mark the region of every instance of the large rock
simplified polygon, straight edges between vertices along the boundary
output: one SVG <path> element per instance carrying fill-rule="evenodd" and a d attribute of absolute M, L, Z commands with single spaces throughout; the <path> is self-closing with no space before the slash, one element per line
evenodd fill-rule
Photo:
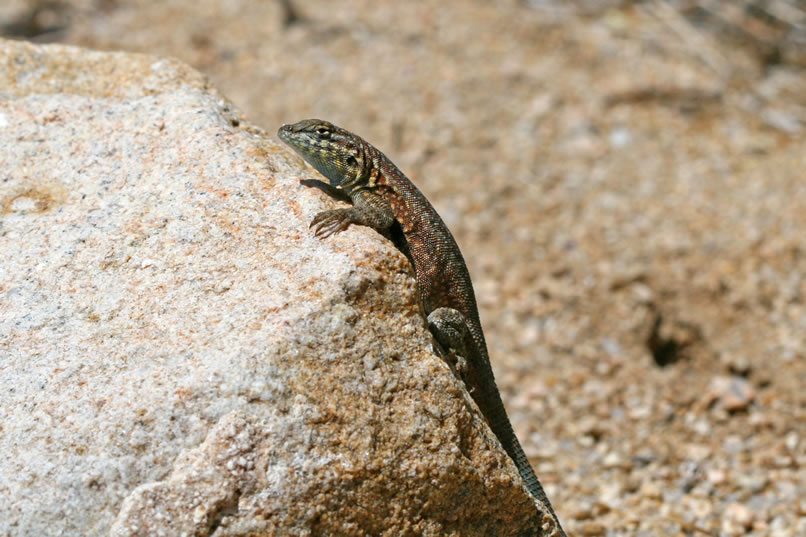
<path fill-rule="evenodd" d="M 26 536 L 173 535 L 539 535 L 539 517 L 514 468 L 490 433 L 463 387 L 430 348 L 431 341 L 418 308 L 413 281 L 406 260 L 376 232 L 360 227 L 321 242 L 307 230 L 312 215 L 333 203 L 318 192 L 299 187 L 298 179 L 311 176 L 299 159 L 247 123 L 197 72 L 173 60 L 0 41 L 0 453 L 0 535 Z M 283 99 L 266 88 L 266 98 Z"/>

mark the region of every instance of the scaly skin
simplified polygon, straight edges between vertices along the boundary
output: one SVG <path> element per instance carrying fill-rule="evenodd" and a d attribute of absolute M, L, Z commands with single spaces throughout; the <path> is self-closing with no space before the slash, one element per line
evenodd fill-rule
<path fill-rule="evenodd" d="M 319 187 L 332 196 L 352 202 L 353 207 L 320 212 L 311 223 L 316 235 L 323 238 L 346 229 L 352 224 L 372 227 L 394 241 L 413 264 L 421 302 L 432 332 L 439 343 L 461 357 L 459 370 L 473 398 L 507 453 L 515 463 L 530 493 L 549 510 L 560 535 L 565 535 L 543 489 L 526 457 L 509 421 L 492 371 L 469 273 L 457 243 L 437 212 L 415 185 L 380 151 L 360 137 L 323 120 L 309 119 L 280 127 L 277 135 L 329 180 L 329 184 L 315 180 L 303 180 L 302 185 Z"/>

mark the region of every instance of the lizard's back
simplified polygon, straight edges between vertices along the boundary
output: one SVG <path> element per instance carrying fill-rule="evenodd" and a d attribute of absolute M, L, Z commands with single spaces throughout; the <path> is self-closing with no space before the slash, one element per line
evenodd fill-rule
<path fill-rule="evenodd" d="M 453 308 L 463 314 L 472 326 L 471 332 L 478 332 L 477 344 L 483 342 L 477 307 L 469 273 L 461 252 L 453 236 L 439 215 L 424 195 L 392 162 L 375 148 L 372 161 L 381 172 L 378 184 L 386 190 L 385 195 L 392 208 L 405 236 L 414 268 L 421 299 L 426 315 L 441 307 Z"/>

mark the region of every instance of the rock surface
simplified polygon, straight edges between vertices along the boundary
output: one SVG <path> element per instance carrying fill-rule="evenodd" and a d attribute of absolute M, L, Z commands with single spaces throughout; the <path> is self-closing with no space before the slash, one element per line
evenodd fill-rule
<path fill-rule="evenodd" d="M 384 239 L 368 229 L 356 229 L 321 242 L 306 229 L 312 216 L 331 202 L 320 193 L 300 188 L 301 161 L 246 122 L 199 74 L 174 60 L 0 41 L 0 312 L 0 535 L 24 536 L 243 535 L 521 535 L 539 524 L 513 465 L 490 437 L 474 406 L 447 366 L 429 351 L 430 339 L 416 304 L 414 285 L 405 259 Z"/>

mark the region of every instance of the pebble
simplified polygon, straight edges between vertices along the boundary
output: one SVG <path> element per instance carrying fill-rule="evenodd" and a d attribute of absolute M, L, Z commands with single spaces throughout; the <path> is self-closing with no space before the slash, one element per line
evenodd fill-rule
<path fill-rule="evenodd" d="M 726 508 L 723 514 L 723 523 L 729 523 L 743 532 L 751 528 L 754 521 L 754 515 L 745 505 L 738 503 L 731 503 Z"/>
<path fill-rule="evenodd" d="M 586 537 L 594 537 L 603 536 L 605 533 L 605 527 L 603 524 L 595 522 L 586 522 L 583 524 L 580 534 Z"/>
<path fill-rule="evenodd" d="M 640 494 L 647 498 L 658 500 L 662 499 L 662 488 L 657 484 L 653 482 L 645 482 L 640 489 Z"/>
<path fill-rule="evenodd" d="M 747 379 L 739 376 L 718 376 L 713 378 L 708 387 L 705 394 L 704 399 L 707 406 L 714 405 L 729 412 L 744 410 L 752 403 L 755 397 L 755 392 Z"/>
<path fill-rule="evenodd" d="M 760 492 L 765 489 L 769 482 L 769 480 L 766 476 L 760 475 L 741 475 L 737 477 L 737 483 L 741 489 L 750 494 L 755 494 Z"/>

